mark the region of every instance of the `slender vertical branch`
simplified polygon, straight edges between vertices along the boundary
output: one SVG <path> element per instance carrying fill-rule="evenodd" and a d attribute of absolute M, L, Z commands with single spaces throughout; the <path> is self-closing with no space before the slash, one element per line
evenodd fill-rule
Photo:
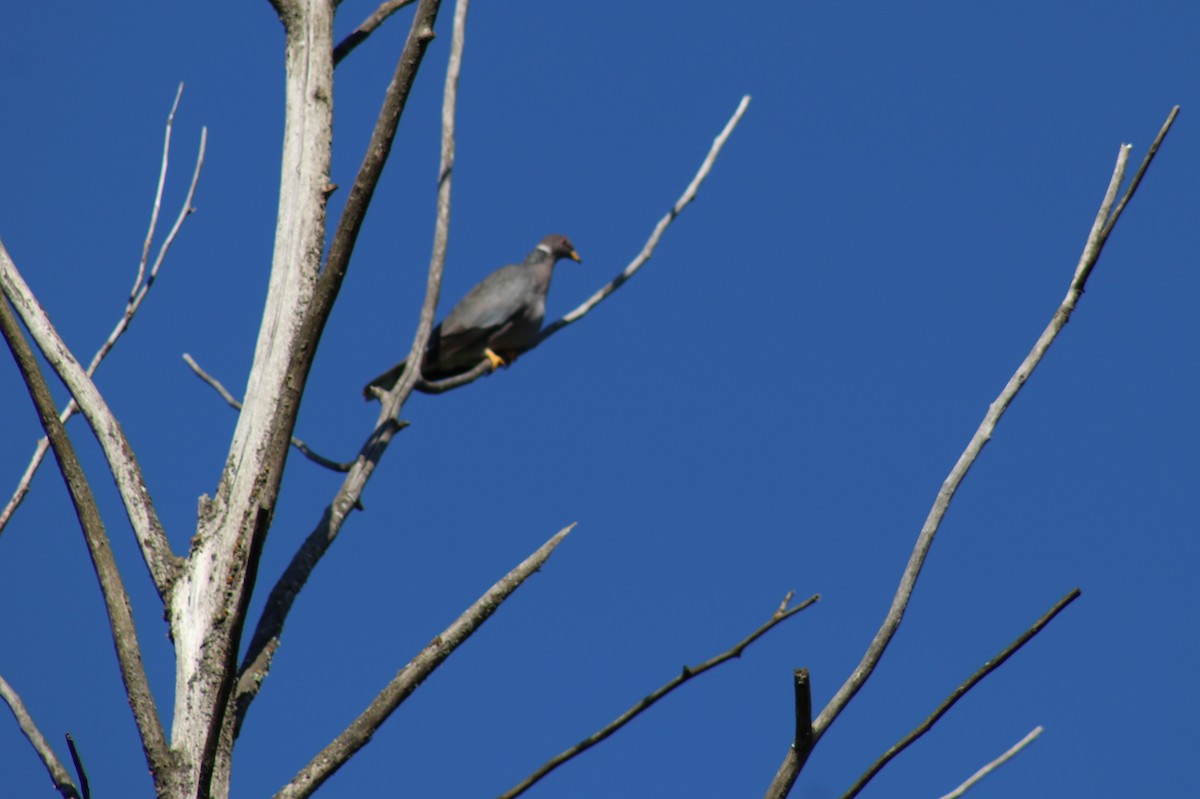
<path fill-rule="evenodd" d="M 214 797 L 227 796 L 233 741 L 226 733 L 227 698 L 230 694 L 249 595 L 253 589 L 255 552 L 260 551 L 276 506 L 296 419 L 324 324 L 317 295 L 327 231 L 334 95 L 332 54 L 334 5 L 330 0 L 296 0 L 279 9 L 285 25 L 284 70 L 284 116 L 277 215 L 266 296 L 240 412 L 215 493 L 201 499 L 196 530 L 186 564 L 168 599 L 168 615 L 176 659 L 172 746 L 179 754 L 181 791 L 195 795 L 207 782 Z"/>
<path fill-rule="evenodd" d="M 449 236 L 451 191 L 455 152 L 455 134 L 457 95 L 465 37 L 465 23 L 470 0 L 457 0 L 455 8 L 452 41 L 445 83 L 442 116 L 441 156 L 438 177 L 437 209 L 432 252 L 428 274 L 426 295 L 421 310 L 417 329 L 408 357 L 409 364 L 420 364 L 422 355 L 427 347 L 433 326 L 448 247 Z M 396 416 L 420 378 L 420 368 L 412 368 L 405 371 L 392 389 L 382 401 L 381 417 L 388 418 Z"/>
<path fill-rule="evenodd" d="M 803 668 L 797 668 L 794 672 L 795 734 L 793 745 L 798 751 L 806 751 L 811 748 L 812 736 L 812 707 L 810 677 L 809 669 Z"/>
<path fill-rule="evenodd" d="M 72 735 L 68 732 L 65 736 L 71 756 L 79 781 L 82 799 L 90 799 L 90 787 L 85 768 Z"/>
<path fill-rule="evenodd" d="M 16 361 L 52 447 L 76 512 L 102 592 L 125 691 L 139 732 L 146 759 L 157 786 L 161 787 L 168 778 L 169 752 L 141 658 L 136 629 L 128 596 L 112 553 L 105 529 L 89 485 L 64 428 L 58 417 L 54 403 L 31 348 L 24 336 L 7 300 L 0 299 L 0 331 Z"/>

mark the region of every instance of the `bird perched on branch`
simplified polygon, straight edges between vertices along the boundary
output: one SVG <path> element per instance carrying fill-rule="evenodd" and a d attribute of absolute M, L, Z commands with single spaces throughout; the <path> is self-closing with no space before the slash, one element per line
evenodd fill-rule
<path fill-rule="evenodd" d="M 430 381 L 442 380 L 470 371 L 486 358 L 491 364 L 491 369 L 507 365 L 535 342 L 543 324 L 546 300 L 554 266 L 562 257 L 582 261 L 568 237 L 554 234 L 546 236 L 522 262 L 499 268 L 468 292 L 433 331 L 422 361 L 421 376 Z M 402 361 L 370 382 L 362 392 L 368 400 L 376 396 L 376 390 L 390 391 L 404 372 L 406 361 Z"/>

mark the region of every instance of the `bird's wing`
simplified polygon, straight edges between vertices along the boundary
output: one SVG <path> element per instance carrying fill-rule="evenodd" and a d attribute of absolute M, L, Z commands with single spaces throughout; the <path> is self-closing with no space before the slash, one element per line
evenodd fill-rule
<path fill-rule="evenodd" d="M 463 336 L 473 339 L 476 335 L 485 336 L 509 322 L 526 308 L 534 288 L 527 269 L 520 265 L 509 265 L 494 272 L 473 288 L 451 311 L 442 324 L 442 341 Z"/>

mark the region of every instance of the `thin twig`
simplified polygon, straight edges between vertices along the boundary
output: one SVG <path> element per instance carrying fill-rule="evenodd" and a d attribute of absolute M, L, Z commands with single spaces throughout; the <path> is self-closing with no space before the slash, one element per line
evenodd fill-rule
<path fill-rule="evenodd" d="M 362 22 L 355 31 L 349 34 L 333 49 L 333 61 L 336 66 L 396 11 L 412 4 L 416 0 L 388 0 L 383 3 Z"/>
<path fill-rule="evenodd" d="M 242 662 L 236 697 L 235 734 L 270 667 L 292 604 L 325 552 L 336 538 L 350 510 L 361 506 L 361 493 L 394 435 L 407 424 L 396 419 L 398 404 L 384 403 L 375 425 L 338 492 L 315 529 L 295 553 L 287 568 L 272 588 Z M 419 0 L 409 35 L 390 84 L 370 142 L 338 224 L 314 299 L 311 314 L 314 336 L 318 335 L 342 284 L 365 213 L 389 155 L 403 110 L 429 42 L 440 6 L 440 0 Z M 431 264 L 436 264 L 439 249 L 436 240 Z"/>
<path fill-rule="evenodd" d="M 90 799 L 90 787 L 86 772 L 80 755 L 74 740 L 70 733 L 66 733 L 65 738 L 67 742 L 71 756 L 80 784 L 82 799 Z"/>
<path fill-rule="evenodd" d="M 419 364 L 431 337 L 448 247 L 451 204 L 451 192 L 455 155 L 455 130 L 458 87 L 465 44 L 465 26 L 470 0 L 456 0 L 452 39 L 446 74 L 442 112 L 441 152 L 436 203 L 437 211 L 426 293 L 408 358 L 409 364 Z M 381 398 L 381 419 L 396 416 L 421 378 L 419 367 L 405 370 L 392 389 Z"/>
<path fill-rule="evenodd" d="M 80 796 L 70 776 L 40 731 L 19 695 L 4 678 L 0 675 L 0 698 L 6 703 L 16 720 L 20 729 L 30 743 L 49 774 L 58 792 L 66 799 L 80 799 Z"/>
<path fill-rule="evenodd" d="M 156 191 L 150 227 L 139 263 L 133 290 L 121 317 L 108 337 L 94 355 L 86 371 L 89 377 L 94 375 L 99 365 L 129 326 L 134 316 L 143 303 L 171 245 L 185 220 L 194 210 L 192 204 L 204 160 L 207 129 L 202 128 L 199 149 L 190 186 L 179 214 L 170 232 L 161 246 L 148 280 L 143 282 L 150 244 L 156 225 L 166 172 L 173 120 L 183 87 L 182 83 L 168 118 L 159 181 Z M 29 491 L 33 478 L 48 450 L 49 442 L 44 437 L 38 441 L 33 455 L 11 498 L 0 514 L 0 533 L 2 531 Z M 73 397 L 58 417 L 64 424 L 79 409 Z"/>
<path fill-rule="evenodd" d="M 1174 106 L 1165 121 L 1134 175 L 1127 190 L 1107 221 L 1102 232 L 1103 237 L 1108 236 L 1123 212 L 1127 204 L 1138 188 L 1148 168 L 1179 113 L 1180 107 Z"/>
<path fill-rule="evenodd" d="M 651 257 L 665 231 L 674 220 L 695 198 L 700 186 L 706 178 L 725 144 L 744 114 L 751 99 L 749 95 L 744 95 L 736 110 L 723 129 L 714 140 L 709 152 L 691 182 L 673 206 L 657 224 L 639 254 L 611 281 L 574 309 L 542 330 L 537 342 L 539 344 L 562 328 L 579 320 L 631 278 Z"/>
<path fill-rule="evenodd" d="M 101 518 L 88 482 L 54 406 L 54 402 L 36 359 L 18 324 L 8 301 L 0 299 L 0 330 L 17 363 L 41 422 L 48 435 L 80 524 L 102 592 L 125 691 L 137 726 L 149 767 L 159 788 L 171 762 L 169 751 L 143 665 L 130 603 Z"/>
<path fill-rule="evenodd" d="M 212 388 L 234 409 L 240 411 L 243 404 L 233 396 L 220 381 L 205 371 L 188 353 L 184 353 L 182 357 L 195 374 Z M 316 463 L 330 470 L 343 473 L 349 471 L 354 462 L 338 462 L 321 455 L 310 448 L 299 438 L 293 435 L 290 440 L 292 445 L 306 457 Z"/>
<path fill-rule="evenodd" d="M 310 795 L 370 740 L 373 735 L 396 708 L 419 687 L 424 680 L 480 627 L 523 582 L 543 565 L 575 525 L 571 524 L 557 533 L 525 560 L 496 583 L 406 665 L 397 674 L 352 723 L 276 794 L 275 799 L 301 799 Z"/>
<path fill-rule="evenodd" d="M 818 601 L 820 595 L 814 595 L 792 608 L 786 608 L 792 596 L 791 591 L 768 621 L 731 648 L 694 667 L 684 666 L 680 674 L 638 702 L 616 719 L 583 740 L 552 758 L 511 789 L 500 795 L 499 799 L 515 799 L 556 768 L 612 735 L 669 693 L 695 677 L 735 657 L 740 657 L 745 648 L 776 626 Z"/>
<path fill-rule="evenodd" d="M 132 303 L 142 283 L 149 258 L 149 254 L 157 224 L 166 177 L 168 171 L 171 135 L 175 114 L 178 108 L 184 86 L 181 82 L 168 115 L 160 165 L 160 172 L 152 207 L 150 221 L 134 283 L 130 293 L 129 303 Z"/>
<path fill-rule="evenodd" d="M 1110 213 L 1124 174 L 1130 150 L 1129 145 L 1121 145 L 1116 166 L 1072 279 L 1066 296 L 1032 349 L 989 409 L 982 422 L 940 489 L 919 535 L 886 617 L 859 664 L 814 722 L 813 747 L 871 675 L 899 626 L 932 543 L 956 490 L 992 435 L 1000 419 L 1070 317 L 1111 230 Z M 766 794 L 769 799 L 780 799 L 787 796 L 807 755 L 790 746 Z M 1142 172 L 1152 159 L 1174 116 L 1174 110 L 1144 160 Z M 1131 185 L 1120 208 L 1136 187 Z"/>
<path fill-rule="evenodd" d="M 1044 729 L 1039 725 L 1013 746 L 994 760 L 984 766 L 959 786 L 949 793 L 939 799 L 958 799 L 968 790 L 983 778 L 1015 756 L 1042 733 Z"/>
<path fill-rule="evenodd" d="M 873 763 L 843 795 L 841 799 L 853 799 L 877 773 L 901 752 L 925 734 L 939 720 L 968 692 L 984 678 L 1002 665 L 1017 651 L 1036 635 L 1065 608 L 1080 596 L 1080 590 L 1075 588 L 1059 601 L 1036 622 L 1007 647 L 981 667 L 949 695 L 927 718 L 890 748 Z"/>
<path fill-rule="evenodd" d="M 2 242 L 0 242 L 0 287 L 15 309 L 45 358 L 77 400 L 102 449 L 120 495 L 143 557 L 160 598 L 165 602 L 167 593 L 180 568 L 180 560 L 172 552 L 152 502 L 143 475 L 128 441 L 103 397 L 61 338 L 15 266 Z M 62 427 L 56 412 L 55 425 Z"/>

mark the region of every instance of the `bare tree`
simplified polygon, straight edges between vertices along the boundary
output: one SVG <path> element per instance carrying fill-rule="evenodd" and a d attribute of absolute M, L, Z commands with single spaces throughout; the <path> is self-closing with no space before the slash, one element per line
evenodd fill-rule
<path fill-rule="evenodd" d="M 467 373 L 437 383 L 425 380 L 418 369 L 408 369 L 393 389 L 380 394 L 380 408 L 353 461 L 343 464 L 322 456 L 294 437 L 297 413 L 321 338 L 350 265 L 358 236 L 439 20 L 440 0 L 386 1 L 340 44 L 333 37 L 334 4 L 325 0 L 271 0 L 285 32 L 285 123 L 278 211 L 268 292 L 245 394 L 239 401 L 189 357 L 190 366 L 238 408 L 238 419 L 215 495 L 202 498 L 197 526 L 186 554 L 172 551 L 133 448 L 91 376 L 137 312 L 191 207 L 204 156 L 203 142 L 185 204 L 153 263 L 148 259 L 161 205 L 162 181 L 154 201 L 151 226 L 130 299 L 112 334 L 86 369 L 66 345 L 4 248 L 0 245 L 0 324 L 46 433 L 0 520 L 0 528 L 15 513 L 46 450 L 53 452 L 70 494 L 104 599 L 125 690 L 158 797 L 228 797 L 235 742 L 269 673 L 296 599 L 360 502 L 364 489 L 403 423 L 398 416 L 413 391 L 439 393 L 463 387 L 495 368 L 485 359 Z M 1066 297 L 1032 351 L 995 402 L 937 497 L 884 623 L 860 664 L 824 710 L 812 720 L 807 671 L 796 671 L 796 736 L 767 795 L 786 797 L 816 743 L 866 681 L 898 627 L 941 520 L 957 488 L 1010 403 L 1072 313 L 1103 247 L 1175 117 L 1173 112 L 1118 203 L 1129 147 L 1121 147 L 1116 169 Z M 371 704 L 278 790 L 278 797 L 307 797 L 363 747 L 397 707 L 532 574 L 541 567 L 572 529 L 568 525 L 505 574 L 380 688 Z M 169 720 L 151 695 L 129 598 L 89 482 L 63 423 L 78 408 L 101 446 L 159 600 L 176 659 L 174 706 Z M 398 10 L 413 5 L 411 25 L 353 184 L 339 189 L 331 180 L 333 71 Z M 344 473 L 343 482 L 277 582 L 266 591 L 265 606 L 257 618 L 249 618 L 263 546 L 275 513 L 291 445 L 324 467 Z M 456 0 L 444 91 L 437 209 L 424 302 L 409 351 L 409 364 L 418 364 L 431 339 L 449 240 L 457 91 L 464 50 L 468 0 Z M 599 730 L 552 758 L 503 796 L 514 798 L 554 769 L 611 735 L 667 693 L 740 654 L 761 636 L 816 601 L 816 595 L 794 605 L 789 592 L 762 625 L 711 659 L 690 667 Z M 586 315 L 647 263 L 670 224 L 692 201 L 749 105 L 745 96 L 719 134 L 690 182 L 628 265 L 578 307 L 544 328 L 533 347 Z M 63 797 L 88 796 L 82 763 L 71 746 L 78 778 L 73 780 L 12 686 L 0 679 L 0 692 Z M 871 768 L 850 795 L 946 712 L 955 700 L 1006 660 L 1079 594 L 1076 590 L 968 680 L 922 725 Z M 54 405 L 34 347 L 71 391 L 72 401 L 60 412 Z M 335 190 L 349 197 L 332 225 L 326 205 Z M 174 107 L 169 118 L 161 174 L 166 174 Z"/>

